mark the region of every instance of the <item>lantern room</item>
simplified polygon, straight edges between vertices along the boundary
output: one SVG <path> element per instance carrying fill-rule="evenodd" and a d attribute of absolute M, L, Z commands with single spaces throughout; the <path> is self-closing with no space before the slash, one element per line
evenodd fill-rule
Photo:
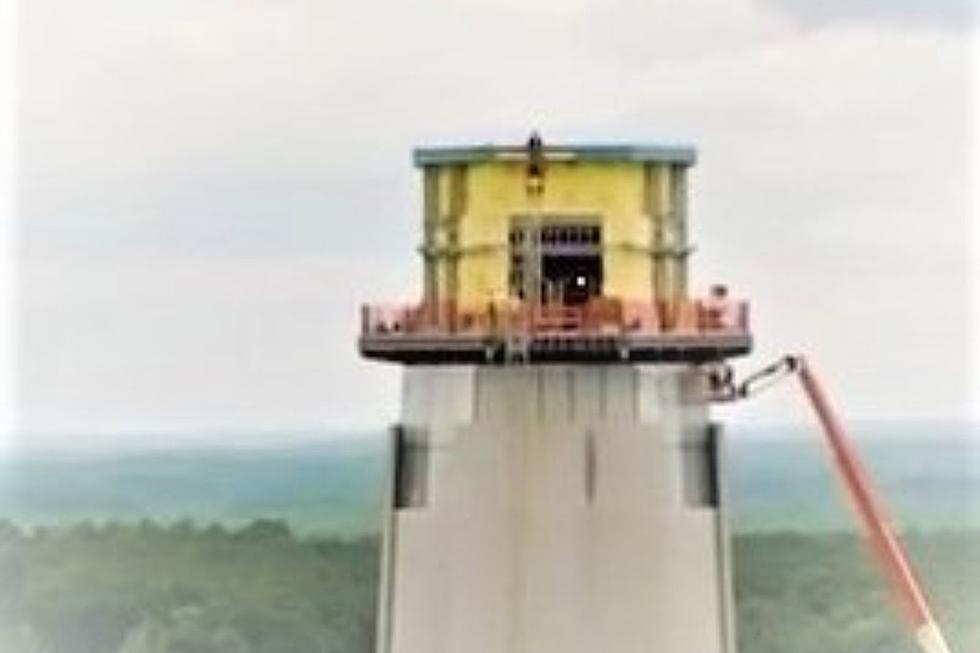
<path fill-rule="evenodd" d="M 687 169 L 695 162 L 695 150 L 685 147 L 618 145 L 543 146 L 537 154 L 529 148 L 483 147 L 430 148 L 415 150 L 415 164 L 421 169 L 423 184 L 422 256 L 425 300 L 433 303 L 453 302 L 459 305 L 499 301 L 506 298 L 524 299 L 529 274 L 539 273 L 539 298 L 546 303 L 582 304 L 590 298 L 604 296 L 632 300 L 668 299 L 686 296 L 688 253 L 686 201 Z M 535 248 L 540 256 L 540 270 L 531 270 L 534 264 L 523 256 Z"/>
<path fill-rule="evenodd" d="M 473 360 L 565 360 L 572 350 L 630 361 L 643 349 L 649 355 L 719 357 L 749 350 L 745 306 L 735 307 L 729 321 L 714 320 L 704 304 L 688 297 L 689 244 L 687 222 L 687 173 L 697 157 L 693 147 L 669 145 L 547 145 L 535 134 L 521 146 L 492 145 L 420 148 L 414 151 L 414 162 L 421 174 L 423 201 L 419 248 L 424 282 L 417 305 L 397 307 L 372 306 L 364 308 L 361 349 L 366 356 L 414 362 L 424 349 L 423 362 Z M 668 345 L 673 337 L 701 336 L 682 352 Z M 636 344 L 654 337 L 661 339 L 654 351 Z"/>

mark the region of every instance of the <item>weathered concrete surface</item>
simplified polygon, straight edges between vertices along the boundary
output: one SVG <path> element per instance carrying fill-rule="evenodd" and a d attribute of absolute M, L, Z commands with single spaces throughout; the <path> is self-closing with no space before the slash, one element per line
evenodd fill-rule
<path fill-rule="evenodd" d="M 702 377 L 694 368 L 664 366 L 648 367 L 611 366 L 412 367 L 405 370 L 402 424 L 426 453 L 420 503 L 388 514 L 378 651 L 389 653 L 729 653 L 731 596 L 722 512 L 704 502 L 710 498 L 715 468 L 709 460 L 707 405 L 703 398 Z"/>

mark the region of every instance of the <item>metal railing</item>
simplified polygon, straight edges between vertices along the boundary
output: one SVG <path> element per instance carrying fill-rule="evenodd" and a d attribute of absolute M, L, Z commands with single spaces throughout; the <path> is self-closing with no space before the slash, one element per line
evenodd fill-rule
<path fill-rule="evenodd" d="M 458 305 L 454 302 L 409 304 L 363 305 L 361 312 L 361 333 L 365 336 L 489 336 L 540 335 L 573 337 L 581 335 L 623 335 L 650 336 L 674 334 L 681 335 L 711 335 L 749 333 L 749 307 L 747 302 L 692 299 L 646 302 L 597 297 L 582 305 L 548 304 L 532 305 L 521 301 L 492 302 L 480 305 Z"/>

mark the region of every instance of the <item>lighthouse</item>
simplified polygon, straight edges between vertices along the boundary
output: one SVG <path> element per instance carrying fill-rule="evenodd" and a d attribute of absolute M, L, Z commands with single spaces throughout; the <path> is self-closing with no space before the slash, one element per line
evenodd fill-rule
<path fill-rule="evenodd" d="M 751 351 L 747 308 L 719 285 L 702 299 L 689 290 L 688 172 L 697 158 L 693 147 L 655 144 L 549 144 L 534 134 L 525 144 L 419 148 L 413 155 L 422 183 L 421 296 L 407 303 L 362 307 L 359 349 L 366 358 L 403 365 L 401 415 L 391 430 L 389 489 L 384 519 L 376 652 L 389 653 L 734 653 L 732 581 L 726 522 L 724 437 L 709 411 L 713 383 L 725 360 Z"/>

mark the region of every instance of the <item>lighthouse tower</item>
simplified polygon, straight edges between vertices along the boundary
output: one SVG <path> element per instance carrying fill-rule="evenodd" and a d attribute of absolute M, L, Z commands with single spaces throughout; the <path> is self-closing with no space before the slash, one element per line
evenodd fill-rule
<path fill-rule="evenodd" d="M 751 347 L 746 308 L 719 288 L 702 301 L 688 293 L 687 173 L 696 156 L 690 147 L 650 145 L 546 145 L 535 134 L 526 145 L 426 148 L 414 152 L 424 187 L 421 253 L 424 280 L 420 301 L 406 306 L 364 306 L 359 346 L 364 357 L 404 364 L 402 415 L 393 430 L 389 499 L 384 528 L 377 653 L 734 653 L 731 582 L 726 532 L 721 433 L 709 416 L 711 370 L 726 358 L 746 354 Z"/>

